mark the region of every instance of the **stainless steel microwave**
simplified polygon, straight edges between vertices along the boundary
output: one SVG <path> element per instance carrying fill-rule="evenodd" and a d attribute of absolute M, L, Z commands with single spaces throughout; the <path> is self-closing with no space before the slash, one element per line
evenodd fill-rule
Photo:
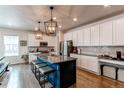
<path fill-rule="evenodd" d="M 44 47 L 48 46 L 48 42 L 40 42 L 40 46 Z"/>

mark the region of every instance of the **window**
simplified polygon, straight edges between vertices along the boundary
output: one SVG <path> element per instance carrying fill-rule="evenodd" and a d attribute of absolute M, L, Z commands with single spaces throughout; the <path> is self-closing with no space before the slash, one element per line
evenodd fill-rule
<path fill-rule="evenodd" d="M 19 54 L 19 37 L 17 36 L 4 36 L 4 55 L 7 56 L 18 56 Z"/>

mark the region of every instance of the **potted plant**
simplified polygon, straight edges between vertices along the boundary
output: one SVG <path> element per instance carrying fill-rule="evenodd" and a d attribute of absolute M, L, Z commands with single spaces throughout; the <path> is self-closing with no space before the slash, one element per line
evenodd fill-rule
<path fill-rule="evenodd" d="M 24 63 L 28 63 L 29 58 L 28 55 L 29 54 L 24 54 L 20 57 L 26 62 Z"/>

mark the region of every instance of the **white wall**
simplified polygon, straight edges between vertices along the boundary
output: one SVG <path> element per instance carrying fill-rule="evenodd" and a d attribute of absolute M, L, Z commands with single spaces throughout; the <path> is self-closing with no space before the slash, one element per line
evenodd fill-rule
<path fill-rule="evenodd" d="M 23 31 L 17 30 L 3 29 L 0 28 L 0 57 L 4 56 L 4 46 L 3 42 L 4 44 L 3 40 L 3 36 L 6 35 L 15 35 L 19 36 L 19 40 L 27 40 L 28 42 L 28 35 L 29 31 Z M 21 56 L 25 53 L 27 53 L 28 49 L 28 47 L 26 46 L 19 46 L 19 56 L 10 57 L 6 57 L 6 61 L 10 62 L 12 64 L 18 63 L 22 63 L 23 61 L 21 58 Z"/>

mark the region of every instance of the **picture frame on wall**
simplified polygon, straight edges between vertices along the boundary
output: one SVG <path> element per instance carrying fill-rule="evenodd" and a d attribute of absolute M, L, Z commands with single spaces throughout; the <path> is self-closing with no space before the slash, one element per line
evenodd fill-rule
<path fill-rule="evenodd" d="M 27 41 L 25 40 L 21 40 L 20 42 L 20 46 L 27 46 Z"/>

